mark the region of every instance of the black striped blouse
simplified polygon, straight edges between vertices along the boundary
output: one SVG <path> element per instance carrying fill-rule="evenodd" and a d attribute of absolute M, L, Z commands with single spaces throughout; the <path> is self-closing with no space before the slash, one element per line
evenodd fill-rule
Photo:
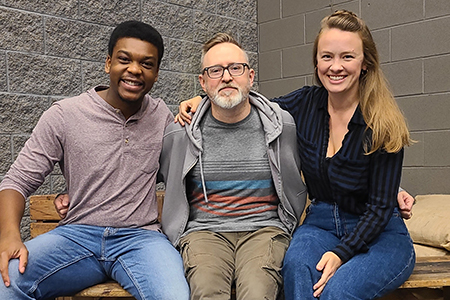
<path fill-rule="evenodd" d="M 310 198 L 336 204 L 345 211 L 356 214 L 361 215 L 360 219 L 354 231 L 343 237 L 340 244 L 333 251 L 345 262 L 359 252 L 368 252 L 370 242 L 374 240 L 385 228 L 397 204 L 397 196 L 401 175 L 403 156 L 403 149 L 397 153 L 393 154 L 380 150 L 370 155 L 366 155 L 364 149 L 364 143 L 370 143 L 371 131 L 366 129 L 366 125 L 359 107 L 355 112 L 348 126 L 348 132 L 343 140 L 341 149 L 331 158 L 326 157 L 329 135 L 329 115 L 327 109 L 328 92 L 322 87 L 313 86 L 302 88 L 282 97 L 272 100 L 291 113 L 295 120 L 297 128 L 297 140 L 300 150 L 301 166 L 307 186 Z"/>

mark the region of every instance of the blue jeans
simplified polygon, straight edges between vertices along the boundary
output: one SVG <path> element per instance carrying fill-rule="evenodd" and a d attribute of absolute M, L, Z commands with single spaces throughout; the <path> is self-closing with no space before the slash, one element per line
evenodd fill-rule
<path fill-rule="evenodd" d="M 369 245 L 370 250 L 366 253 L 360 253 L 356 255 L 340 267 L 326 285 L 319 300 L 366 299 L 375 299 L 387 294 L 397 288 L 408 279 L 414 268 L 415 256 L 413 245 L 405 225 L 397 209 L 396 209 L 384 231 L 374 240 Z M 352 231 L 359 220 L 359 216 L 344 212 L 335 204 L 314 201 L 307 210 L 307 216 L 303 224 L 295 231 L 293 238 L 285 256 L 282 272 L 284 279 L 284 284 L 286 300 L 297 299 L 318 299 L 313 297 L 313 285 L 319 281 L 322 273 L 316 270 L 316 265 L 324 253 L 333 249 L 339 243 L 342 236 Z"/>
<path fill-rule="evenodd" d="M 11 281 L 11 286 L 7 288 L 0 283 L 0 300 L 44 299 L 73 294 L 90 286 L 103 282 L 111 278 L 115 280 L 136 299 L 155 299 L 168 300 L 189 299 L 189 289 L 185 279 L 181 256 L 168 240 L 166 236 L 159 232 L 141 229 L 101 227 L 84 225 L 64 225 L 24 243 L 29 251 L 28 264 L 24 274 L 18 273 L 18 259 L 11 259 L 9 265 L 9 273 Z"/>

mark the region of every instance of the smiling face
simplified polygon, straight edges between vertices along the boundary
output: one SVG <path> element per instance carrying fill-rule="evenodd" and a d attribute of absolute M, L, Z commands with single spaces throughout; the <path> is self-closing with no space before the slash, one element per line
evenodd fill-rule
<path fill-rule="evenodd" d="M 317 75 L 322 84 L 327 90 L 330 96 L 335 96 L 358 97 L 359 81 L 361 71 L 366 69 L 364 62 L 363 45 L 359 34 L 334 28 L 322 30 L 318 41 L 316 59 L 317 57 Z"/>
<path fill-rule="evenodd" d="M 223 76 L 217 79 L 211 79 L 205 72 L 198 76 L 203 89 L 206 92 L 213 103 L 225 109 L 230 109 L 235 107 L 247 99 L 254 79 L 254 70 L 246 68 L 241 76 L 231 76 L 227 70 L 225 70 Z M 243 50 L 234 44 L 225 42 L 216 45 L 209 49 L 207 53 L 204 56 L 202 68 L 218 65 L 226 67 L 233 63 L 248 63 L 248 59 Z"/>
<path fill-rule="evenodd" d="M 158 66 L 158 50 L 153 44 L 136 38 L 120 38 L 115 45 L 111 56 L 106 57 L 105 70 L 110 76 L 110 87 L 108 91 L 108 97 L 106 100 L 113 106 L 119 108 L 129 105 L 135 106 L 136 105 L 140 106 L 144 97 L 151 89 L 157 78 L 159 69 Z"/>

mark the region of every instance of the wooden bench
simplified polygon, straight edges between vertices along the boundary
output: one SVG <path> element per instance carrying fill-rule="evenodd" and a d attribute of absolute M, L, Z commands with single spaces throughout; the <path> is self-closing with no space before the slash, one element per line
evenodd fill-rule
<path fill-rule="evenodd" d="M 432 256 L 430 257 L 417 257 L 414 271 L 407 281 L 399 289 L 406 290 L 421 288 L 443 288 L 443 300 L 450 300 L 450 256 Z M 416 299 L 409 295 L 410 300 Z M 400 299 L 406 300 L 406 296 Z"/>
<path fill-rule="evenodd" d="M 415 267 L 413 273 L 407 281 L 396 291 L 403 295 L 398 298 L 393 298 L 405 300 L 408 299 L 414 300 L 413 296 L 406 296 L 407 290 L 418 288 L 443 288 L 444 300 L 450 300 L 450 256 L 440 256 L 438 257 L 421 257 L 417 258 Z M 31 238 L 35 237 L 56 227 L 60 219 L 54 208 L 53 201 L 56 195 L 37 195 L 30 197 L 30 217 L 33 222 L 30 224 Z M 122 289 L 118 283 L 114 282 L 107 282 L 90 287 L 78 293 L 72 297 L 61 297 L 56 300 L 81 300 L 87 297 L 92 300 L 97 300 L 101 298 L 119 298 L 123 300 L 128 299 L 134 299 L 128 292 Z M 157 191 L 159 217 L 161 215 L 163 200 L 164 202 L 164 191 Z"/>

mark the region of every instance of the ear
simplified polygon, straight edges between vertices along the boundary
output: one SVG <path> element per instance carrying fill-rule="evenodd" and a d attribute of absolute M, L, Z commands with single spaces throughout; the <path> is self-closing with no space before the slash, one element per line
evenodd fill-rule
<path fill-rule="evenodd" d="M 206 91 L 205 86 L 206 82 L 205 84 L 205 79 L 203 75 L 204 74 L 200 74 L 198 77 L 200 85 L 201 84 L 203 91 L 207 92 Z"/>
<path fill-rule="evenodd" d="M 156 75 L 154 81 L 155 82 L 157 82 L 159 75 L 159 66 L 156 72 Z"/>
<path fill-rule="evenodd" d="M 250 86 L 253 86 L 254 81 L 255 73 L 254 69 L 250 69 L 249 72 Z"/>
<path fill-rule="evenodd" d="M 105 71 L 108 75 L 110 73 L 111 63 L 111 59 L 110 55 L 108 55 L 105 61 Z"/>
<path fill-rule="evenodd" d="M 367 71 L 367 66 L 364 62 L 362 65 L 362 70 Z"/>

